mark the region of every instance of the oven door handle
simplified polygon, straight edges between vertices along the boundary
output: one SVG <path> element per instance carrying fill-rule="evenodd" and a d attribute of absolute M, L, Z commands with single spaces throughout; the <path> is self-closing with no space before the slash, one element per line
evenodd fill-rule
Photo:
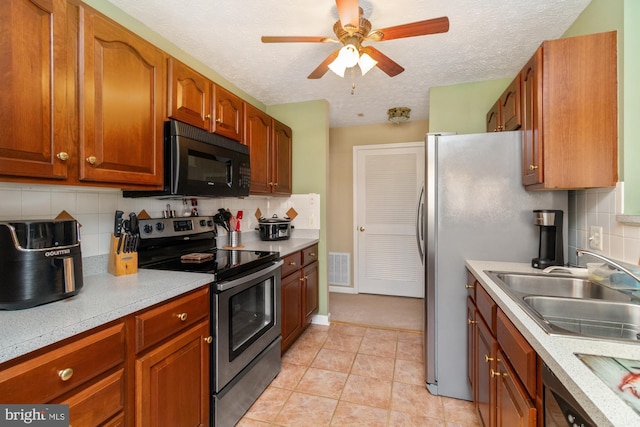
<path fill-rule="evenodd" d="M 246 283 L 258 278 L 263 277 L 280 268 L 283 264 L 283 260 L 278 260 L 268 267 L 255 272 L 245 276 L 240 277 L 240 278 L 228 281 L 215 283 L 216 289 L 218 291 L 224 291 L 232 288 Z"/>

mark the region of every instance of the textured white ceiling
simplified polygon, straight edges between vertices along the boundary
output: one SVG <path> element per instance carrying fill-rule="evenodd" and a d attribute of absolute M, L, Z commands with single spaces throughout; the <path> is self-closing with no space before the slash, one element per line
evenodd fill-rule
<path fill-rule="evenodd" d="M 332 27 L 338 16 L 335 2 L 331 0 L 108 0 L 220 74 L 244 91 L 267 105 L 326 99 L 330 106 L 330 128 L 387 122 L 386 111 L 392 106 L 410 106 L 412 120 L 428 119 L 428 91 L 432 87 L 515 76 L 543 40 L 559 38 L 591 1 L 583 0 L 360 0 L 360 5 L 375 29 L 444 16 L 450 19 L 450 30 L 446 33 L 375 43 L 375 47 L 405 68 L 402 73 L 392 79 L 376 67 L 362 78 L 358 69 L 342 78 L 328 71 L 322 79 L 312 80 L 305 78 L 339 45 L 332 43 L 298 43 L 262 44 L 261 35 L 282 36 L 333 36 Z M 355 93 L 351 94 L 351 84 L 355 82 Z"/>

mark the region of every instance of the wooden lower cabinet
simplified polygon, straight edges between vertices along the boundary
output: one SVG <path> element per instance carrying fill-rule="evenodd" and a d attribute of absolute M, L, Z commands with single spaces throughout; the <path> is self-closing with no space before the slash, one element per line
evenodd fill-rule
<path fill-rule="evenodd" d="M 538 411 L 536 404 L 539 391 L 537 354 L 477 281 L 476 280 L 476 301 L 470 296 L 467 301 L 468 329 L 468 369 L 473 370 L 469 374 L 475 405 L 483 426 L 488 427 L 536 427 Z"/>
<path fill-rule="evenodd" d="M 177 426 L 192 427 L 209 425 L 209 365 L 210 345 L 206 342 L 210 332 L 208 321 L 204 321 L 155 348 L 136 360 L 136 426 Z"/>
<path fill-rule="evenodd" d="M 318 310 L 319 271 L 318 252 L 318 245 L 314 245 L 286 256 L 283 261 L 281 286 L 282 300 L 282 322 L 282 342 L 281 349 L 283 353 L 293 344 L 311 322 L 313 316 Z"/>

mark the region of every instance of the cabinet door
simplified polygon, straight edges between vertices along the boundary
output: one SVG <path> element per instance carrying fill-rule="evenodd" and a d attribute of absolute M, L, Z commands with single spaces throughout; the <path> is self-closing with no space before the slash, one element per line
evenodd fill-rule
<path fill-rule="evenodd" d="M 538 98 L 541 96 L 542 48 L 539 48 L 534 55 L 525 66 L 521 72 L 522 86 L 521 96 L 522 130 L 522 145 L 523 149 L 522 180 L 524 186 L 543 182 L 542 145 L 541 125 L 542 120 L 539 109 L 541 102 Z"/>
<path fill-rule="evenodd" d="M 272 165 L 270 161 L 270 147 L 272 135 L 272 118 L 264 112 L 245 102 L 244 111 L 244 143 L 249 146 L 250 156 L 251 177 L 250 188 L 250 194 L 270 194 L 271 188 L 269 184 L 272 173 Z"/>
<path fill-rule="evenodd" d="M 502 131 L 511 131 L 519 129 L 522 123 L 521 106 L 521 76 L 519 73 L 514 80 L 509 85 L 500 98 L 500 126 Z"/>
<path fill-rule="evenodd" d="M 489 329 L 476 311 L 477 324 L 475 340 L 477 345 L 475 370 L 476 374 L 474 395 L 476 396 L 476 404 L 479 415 L 485 427 L 494 426 L 495 414 L 495 384 L 492 373 L 495 369 L 495 356 L 497 349 L 497 342 L 493 337 Z"/>
<path fill-rule="evenodd" d="M 500 127 L 501 120 L 500 117 L 500 113 L 501 103 L 499 99 L 491 108 L 487 113 L 486 118 L 486 132 L 497 132 L 502 130 Z"/>
<path fill-rule="evenodd" d="M 471 392 L 472 392 L 474 403 L 477 399 L 475 396 L 475 365 L 477 357 L 476 353 L 477 351 L 476 347 L 475 332 L 477 322 L 476 317 L 476 308 L 471 297 L 467 297 L 467 377 Z"/>
<path fill-rule="evenodd" d="M 279 122 L 274 120 L 274 130 L 273 145 L 274 149 L 273 158 L 273 166 L 274 170 L 273 179 L 273 194 L 278 195 L 291 195 L 292 191 L 292 130 L 287 126 Z"/>
<path fill-rule="evenodd" d="M 305 300 L 304 309 L 306 324 L 311 323 L 312 315 L 318 311 L 318 285 L 319 279 L 318 275 L 319 271 L 319 265 L 317 261 L 303 268 L 304 286 L 304 294 Z"/>
<path fill-rule="evenodd" d="M 163 125 L 165 100 L 166 70 L 165 56 L 160 50 L 94 11 L 87 8 L 83 11 L 84 35 L 82 42 L 83 58 L 80 73 L 83 79 L 80 94 L 80 114 L 84 131 L 80 135 L 81 142 L 80 181 L 112 182 L 134 185 L 161 186 L 163 182 Z"/>
<path fill-rule="evenodd" d="M 281 282 L 282 313 L 281 318 L 281 325 L 282 343 L 281 347 L 283 352 L 295 341 L 302 329 L 302 293 L 301 278 L 299 273 L 294 273 L 283 278 Z"/>
<path fill-rule="evenodd" d="M 534 404 L 529 398 L 526 392 L 520 383 L 515 372 L 511 368 L 506 360 L 506 356 L 500 351 L 497 352 L 497 366 L 495 374 L 496 380 L 496 426 L 501 427 L 536 427 L 536 409 Z"/>
<path fill-rule="evenodd" d="M 243 137 L 243 103 L 242 99 L 223 88 L 214 84 L 214 105 L 213 107 L 215 119 L 211 131 L 237 141 L 242 141 Z"/>
<path fill-rule="evenodd" d="M 208 79 L 184 64 L 171 57 L 168 60 L 168 102 L 169 116 L 175 119 L 209 131 L 211 124 L 211 100 L 212 82 Z"/>
<path fill-rule="evenodd" d="M 210 344 L 206 341 L 209 336 L 209 321 L 207 320 L 167 341 L 136 360 L 135 366 L 136 378 L 135 386 L 136 414 L 136 426 L 177 426 L 192 427 L 209 426 L 209 387 L 210 381 L 209 370 Z"/>
<path fill-rule="evenodd" d="M 3 131 L 3 136 L 0 140 L 0 174 L 31 177 L 65 179 L 67 175 L 66 154 L 73 159 L 76 153 L 71 151 L 71 138 L 66 133 L 66 105 L 67 73 L 66 68 L 68 47 L 65 42 L 67 0 L 13 0 L 0 2 L 0 31 L 2 38 L 0 45 L 0 74 L 2 78 L 2 95 L 0 99 L 0 127 Z"/>

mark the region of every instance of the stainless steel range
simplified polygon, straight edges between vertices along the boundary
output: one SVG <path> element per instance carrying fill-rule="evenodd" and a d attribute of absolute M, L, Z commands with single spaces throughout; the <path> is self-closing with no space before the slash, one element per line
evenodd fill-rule
<path fill-rule="evenodd" d="M 216 229 L 212 216 L 140 220 L 139 268 L 207 273 L 213 274 L 215 278 L 211 285 L 211 333 L 214 338 L 211 366 L 211 425 L 221 427 L 234 426 L 262 392 L 279 372 L 281 367 L 280 351 L 281 331 L 280 289 L 281 283 L 279 253 L 242 250 L 219 250 L 216 244 Z"/>

